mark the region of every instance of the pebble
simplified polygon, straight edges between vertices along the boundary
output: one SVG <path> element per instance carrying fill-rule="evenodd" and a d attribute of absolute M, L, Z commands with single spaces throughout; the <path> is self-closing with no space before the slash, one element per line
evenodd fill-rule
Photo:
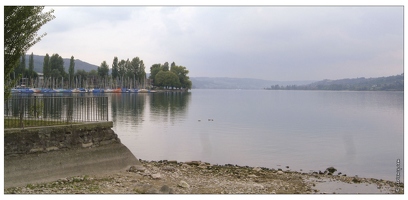
<path fill-rule="evenodd" d="M 135 166 L 131 166 L 128 171 L 131 172 L 143 172 L 147 169 L 143 166 L 141 165 L 133 165 Z"/>
<path fill-rule="evenodd" d="M 160 173 L 155 173 L 157 174 L 151 174 L 151 177 L 154 179 L 161 179 L 162 177 Z"/>
<path fill-rule="evenodd" d="M 172 194 L 173 192 L 173 191 L 169 186 L 165 185 L 164 185 L 159 189 L 161 190 L 159 190 L 161 194 Z"/>
<path fill-rule="evenodd" d="M 249 178 L 257 178 L 257 176 L 253 174 L 248 175 Z"/>
<path fill-rule="evenodd" d="M 178 186 L 184 188 L 189 188 L 190 187 L 188 183 L 182 180 L 182 181 L 179 182 Z"/>
<path fill-rule="evenodd" d="M 255 171 L 261 171 L 262 169 L 260 167 L 256 167 L 252 169 Z"/>

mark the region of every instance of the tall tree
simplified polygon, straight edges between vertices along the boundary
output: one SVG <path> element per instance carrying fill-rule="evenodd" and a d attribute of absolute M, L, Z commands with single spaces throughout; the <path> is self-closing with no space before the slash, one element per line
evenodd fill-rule
<path fill-rule="evenodd" d="M 124 77 L 126 73 L 126 61 L 122 59 L 118 64 L 118 74 L 120 82 L 120 85 L 122 88 L 123 84 L 123 79 L 126 77 Z"/>
<path fill-rule="evenodd" d="M 115 55 L 112 65 L 112 79 L 116 79 L 118 76 L 118 70 L 119 72 L 118 65 L 118 59 Z"/>
<path fill-rule="evenodd" d="M 4 9 L 4 95 L 5 99 L 9 99 L 11 92 L 11 88 L 15 85 L 15 81 L 11 81 L 10 75 L 18 64 L 19 58 L 26 53 L 28 49 L 41 40 L 46 34 L 46 33 L 39 36 L 37 34 L 38 30 L 45 24 L 56 17 L 51 14 L 55 11 L 53 10 L 43 13 L 44 6 L 5 6 Z"/>
<path fill-rule="evenodd" d="M 75 67 L 75 65 L 74 56 L 71 56 L 69 69 L 68 74 L 69 72 L 69 88 L 72 88 L 72 84 L 74 79 Z"/>
<path fill-rule="evenodd" d="M 18 67 L 15 68 L 15 73 L 17 77 L 21 77 L 18 79 L 25 77 L 26 73 L 25 75 L 26 66 L 25 55 L 24 53 L 21 57 L 21 59 L 20 59 Z"/>
<path fill-rule="evenodd" d="M 50 66 L 51 73 L 51 77 L 58 79 L 59 78 L 67 78 L 67 74 L 64 69 L 64 62 L 62 57 L 57 54 L 53 54 L 50 58 L 49 64 Z"/>
<path fill-rule="evenodd" d="M 29 57 L 28 73 L 27 76 L 28 77 L 30 78 L 33 77 L 34 73 L 34 60 L 33 53 L 31 53 Z"/>
<path fill-rule="evenodd" d="M 125 65 L 125 76 L 124 78 L 122 87 L 127 87 L 128 83 L 128 77 L 132 76 L 131 75 L 131 63 L 129 59 L 127 59 Z"/>
<path fill-rule="evenodd" d="M 47 53 L 45 57 L 44 56 L 43 67 L 43 72 L 44 78 L 50 77 L 51 69 L 49 63 L 50 57 L 48 53 Z"/>
<path fill-rule="evenodd" d="M 88 73 L 84 70 L 80 69 L 76 71 L 74 76 L 75 82 L 75 87 L 79 88 L 83 88 L 85 85 L 85 81 L 86 81 L 88 77 Z"/>
<path fill-rule="evenodd" d="M 156 75 L 160 72 L 162 68 L 160 63 L 156 64 L 153 64 L 150 68 L 150 77 L 148 77 L 152 80 L 153 84 L 158 86 L 156 82 Z"/>
<path fill-rule="evenodd" d="M 27 76 L 29 79 L 29 84 L 33 84 L 33 80 L 37 77 L 37 73 L 34 70 L 34 56 L 32 52 L 31 55 L 29 57 L 29 64 Z"/>
<path fill-rule="evenodd" d="M 109 67 L 106 62 L 107 61 L 103 61 L 100 66 L 99 68 L 98 66 L 98 73 L 99 77 L 103 78 L 107 78 L 107 77 L 109 73 Z"/>
<path fill-rule="evenodd" d="M 139 83 L 141 83 L 145 81 L 146 76 L 145 67 L 143 61 L 144 60 L 141 60 L 139 66 L 138 77 L 137 77 L 139 81 Z"/>
<path fill-rule="evenodd" d="M 169 71 L 169 66 L 168 62 L 165 62 L 162 67 L 162 70 L 165 71 Z"/>
<path fill-rule="evenodd" d="M 130 78 L 134 78 L 138 76 L 140 61 L 139 57 L 136 57 L 132 59 L 129 66 L 129 72 Z"/>

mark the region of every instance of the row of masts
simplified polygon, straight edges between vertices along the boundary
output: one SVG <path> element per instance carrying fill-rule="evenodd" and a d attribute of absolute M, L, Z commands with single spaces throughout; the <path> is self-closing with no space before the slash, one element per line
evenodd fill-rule
<path fill-rule="evenodd" d="M 24 86 L 32 88 L 46 88 L 63 89 L 84 88 L 89 89 L 98 88 L 105 89 L 122 88 L 135 89 L 146 88 L 146 78 L 141 82 L 140 82 L 134 78 L 131 79 L 130 77 L 117 78 L 114 80 L 105 78 L 99 79 L 101 78 L 94 78 L 94 77 L 82 79 L 81 76 L 77 76 L 72 81 L 69 79 L 64 81 L 64 78 L 54 78 L 50 77 L 46 78 L 41 77 L 33 78 L 22 78 L 19 85 L 20 86 L 24 85 Z"/>

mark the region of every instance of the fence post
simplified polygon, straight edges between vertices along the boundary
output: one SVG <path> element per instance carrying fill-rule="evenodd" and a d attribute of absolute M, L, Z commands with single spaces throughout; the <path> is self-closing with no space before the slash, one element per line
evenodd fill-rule
<path fill-rule="evenodd" d="M 37 103 L 37 98 L 38 97 L 34 96 L 34 118 L 35 118 L 39 117 L 37 115 L 37 106 L 36 101 Z"/>
<path fill-rule="evenodd" d="M 20 118 L 19 122 L 20 124 L 20 128 L 23 128 L 24 130 L 24 123 L 23 119 L 24 111 L 25 110 L 24 107 L 23 99 L 22 97 L 18 99 L 20 99 L 20 110 L 21 108 L 20 113 L 19 119 Z"/>
<path fill-rule="evenodd" d="M 106 95 L 105 99 L 106 103 L 105 101 L 106 105 L 105 103 L 106 113 L 107 113 L 106 116 L 106 121 L 109 121 L 109 114 L 108 110 L 109 112 L 108 98 Z"/>

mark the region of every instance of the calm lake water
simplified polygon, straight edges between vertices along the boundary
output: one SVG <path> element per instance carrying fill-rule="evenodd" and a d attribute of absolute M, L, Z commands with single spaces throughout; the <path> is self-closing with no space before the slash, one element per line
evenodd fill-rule
<path fill-rule="evenodd" d="M 324 170 L 333 165 L 338 171 L 351 176 L 369 177 L 396 181 L 397 159 L 400 159 L 400 167 L 403 168 L 403 135 L 403 92 L 313 91 L 238 90 L 200 90 L 196 89 L 187 93 L 177 92 L 172 93 L 74 94 L 84 96 L 104 95 L 109 97 L 109 120 L 114 122 L 114 130 L 122 141 L 137 158 L 145 160 L 169 160 L 186 161 L 199 160 L 215 164 L 231 164 L 285 169 L 287 165 L 293 170 L 306 172 Z M 401 181 L 403 181 L 403 174 L 401 170 Z"/>
<path fill-rule="evenodd" d="M 137 158 L 145 160 L 171 160 L 184 161 L 199 160 L 216 164 L 232 164 L 286 169 L 287 165 L 292 170 L 301 170 L 305 172 L 323 170 L 333 165 L 340 172 L 349 176 L 371 177 L 392 180 L 396 179 L 396 163 L 399 158 L 403 168 L 403 92 L 368 92 L 346 91 L 279 91 L 257 90 L 196 90 L 185 93 L 125 94 L 108 94 L 110 103 L 110 120 L 114 122 L 114 130 L 119 136 L 121 140 Z"/>

